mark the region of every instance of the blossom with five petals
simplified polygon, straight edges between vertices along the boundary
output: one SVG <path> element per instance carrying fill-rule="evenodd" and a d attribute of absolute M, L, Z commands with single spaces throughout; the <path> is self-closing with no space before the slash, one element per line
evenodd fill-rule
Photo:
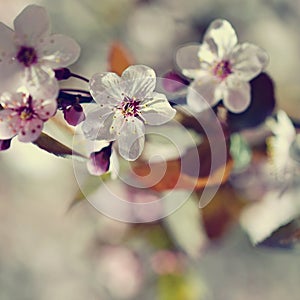
<path fill-rule="evenodd" d="M 170 105 L 165 95 L 154 92 L 156 84 L 156 76 L 154 70 L 144 65 L 135 65 L 127 68 L 120 78 L 116 73 L 108 72 L 95 74 L 90 81 L 90 92 L 96 102 L 95 106 L 87 115 L 86 119 L 83 124 L 83 132 L 88 139 L 97 140 L 118 141 L 119 152 L 122 157 L 128 160 L 135 160 L 142 152 L 144 145 L 145 124 L 152 125 L 160 125 L 167 122 L 173 118 L 176 112 Z"/>
<path fill-rule="evenodd" d="M 74 40 L 64 35 L 58 34 L 50 35 L 50 22 L 48 14 L 44 8 L 36 5 L 29 5 L 15 18 L 14 23 L 15 32 L 4 24 L 0 22 L 0 93 L 5 92 L 15 92 L 21 87 L 25 86 L 34 97 L 48 98 L 56 97 L 59 89 L 57 81 L 55 77 L 54 69 L 65 67 L 75 62 L 79 56 L 80 52 L 80 47 Z"/>
<path fill-rule="evenodd" d="M 43 127 L 43 123 L 55 114 L 57 107 L 56 99 L 51 99 L 45 100 L 34 98 L 30 95 L 23 93 L 3 93 L 0 98 L 2 110 L 0 110 L 0 140 L 7 140 L 17 135 L 19 140 L 22 142 L 34 142 L 39 136 Z"/>
<path fill-rule="evenodd" d="M 209 106 L 213 106 L 223 99 L 223 105 L 230 111 L 234 113 L 240 113 L 247 109 L 251 102 L 250 87 L 249 81 L 258 75 L 266 66 L 268 62 L 268 55 L 264 50 L 255 45 L 248 43 L 238 44 L 237 36 L 235 31 L 229 22 L 220 18 L 212 22 L 205 34 L 203 43 L 184 46 L 178 49 L 176 56 L 176 62 L 184 75 L 190 78 L 194 79 L 188 89 L 187 100 L 188 105 L 196 111 L 200 111 L 205 109 Z"/>

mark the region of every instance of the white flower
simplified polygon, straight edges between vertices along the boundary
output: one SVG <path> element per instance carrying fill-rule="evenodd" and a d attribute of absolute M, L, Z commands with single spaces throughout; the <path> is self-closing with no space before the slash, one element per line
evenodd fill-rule
<path fill-rule="evenodd" d="M 3 109 L 0 112 L 0 139 L 10 139 L 18 134 L 18 139 L 22 142 L 34 142 L 39 136 L 43 127 L 43 123 L 55 114 L 58 105 L 54 99 L 42 100 L 43 99 L 34 98 L 30 95 L 23 93 L 3 93 L 0 98 L 0 102 Z"/>
<path fill-rule="evenodd" d="M 72 39 L 66 36 L 59 34 L 50 35 L 50 22 L 48 14 L 44 8 L 36 5 L 29 5 L 14 20 L 14 31 L 1 22 L 0 25 L 0 93 L 5 92 L 15 92 L 21 87 L 25 86 L 33 96 L 43 98 L 56 97 L 58 93 L 58 83 L 55 77 L 54 69 L 65 67 L 76 61 L 80 53 L 80 49 L 77 43 Z"/>
<path fill-rule="evenodd" d="M 83 132 L 88 139 L 96 140 L 118 141 L 119 152 L 122 157 L 128 160 L 135 160 L 142 152 L 144 145 L 144 135 L 145 131 L 144 124 L 155 125 L 160 125 L 167 122 L 173 118 L 176 112 L 170 105 L 165 95 L 154 92 L 156 81 L 155 72 L 149 67 L 142 65 L 136 65 L 127 68 L 120 77 L 114 73 L 108 72 L 95 74 L 91 79 L 90 84 L 90 91 L 97 104 L 87 115 L 86 119 L 83 124 Z"/>
<path fill-rule="evenodd" d="M 187 100 L 188 105 L 196 111 L 204 110 L 208 105 L 213 106 L 222 99 L 225 107 L 230 111 L 236 113 L 243 112 L 249 105 L 251 100 L 250 95 L 250 85 L 248 81 L 260 74 L 268 62 L 268 56 L 264 50 L 252 44 L 248 43 L 238 44 L 237 36 L 229 21 L 218 19 L 211 23 L 206 33 L 202 44 L 184 46 L 177 51 L 176 58 L 176 62 L 184 75 L 194 79 L 188 89 Z"/>
<path fill-rule="evenodd" d="M 299 137 L 297 139 L 296 131 L 292 122 L 288 116 L 282 109 L 277 112 L 277 120 L 271 118 L 267 120 L 267 125 L 270 129 L 274 135 L 267 139 L 267 146 L 268 154 L 270 158 L 270 162 L 269 166 L 276 179 L 283 182 L 287 183 L 289 179 L 293 179 L 295 175 L 295 168 L 299 167 L 296 162 L 291 155 L 295 149 L 298 145 Z"/>

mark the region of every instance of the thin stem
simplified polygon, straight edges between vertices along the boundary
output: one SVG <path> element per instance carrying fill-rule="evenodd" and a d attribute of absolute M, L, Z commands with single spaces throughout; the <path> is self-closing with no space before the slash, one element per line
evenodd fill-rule
<path fill-rule="evenodd" d="M 80 75 L 73 73 L 71 73 L 70 76 L 84 81 L 88 83 L 89 83 L 89 80 L 86 78 Z"/>
<path fill-rule="evenodd" d="M 73 92 L 80 93 L 88 95 L 90 95 L 90 93 L 88 91 L 80 89 L 64 88 L 62 89 L 60 89 L 60 91 L 65 92 Z"/>
<path fill-rule="evenodd" d="M 94 102 L 93 98 L 90 96 L 83 96 L 80 94 L 74 94 L 68 93 L 64 91 L 60 90 L 58 97 L 58 106 L 61 108 L 65 107 L 79 103 L 89 103 Z"/>

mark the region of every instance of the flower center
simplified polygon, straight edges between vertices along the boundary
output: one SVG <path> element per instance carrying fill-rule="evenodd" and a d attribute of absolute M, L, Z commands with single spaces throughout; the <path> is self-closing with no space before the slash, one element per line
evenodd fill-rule
<path fill-rule="evenodd" d="M 17 57 L 18 61 L 24 65 L 26 67 L 28 67 L 32 65 L 33 64 L 37 63 L 38 59 L 37 54 L 34 48 L 25 46 L 21 46 L 17 55 Z"/>
<path fill-rule="evenodd" d="M 33 114 L 33 110 L 31 108 L 27 107 L 22 107 L 19 112 L 20 118 L 22 120 L 28 120 L 32 118 Z"/>
<path fill-rule="evenodd" d="M 134 98 L 130 98 L 127 96 L 125 96 L 121 104 L 120 108 L 124 117 L 124 118 L 134 116 L 134 117 L 138 116 L 140 107 L 140 102 L 138 101 Z"/>
<path fill-rule="evenodd" d="M 23 121 L 29 120 L 34 117 L 34 111 L 32 107 L 32 98 L 33 97 L 29 96 L 25 105 L 17 109 L 17 111 L 19 115 L 21 120 L 25 120 Z"/>
<path fill-rule="evenodd" d="M 226 77 L 232 73 L 231 66 L 229 61 L 221 61 L 214 67 L 213 71 L 214 75 L 218 77 L 222 80 L 226 78 Z"/>

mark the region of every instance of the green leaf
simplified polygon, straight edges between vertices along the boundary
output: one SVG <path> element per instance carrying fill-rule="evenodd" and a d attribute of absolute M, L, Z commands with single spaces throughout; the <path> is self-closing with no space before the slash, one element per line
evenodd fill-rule
<path fill-rule="evenodd" d="M 33 142 L 33 144 L 46 151 L 59 157 L 70 158 L 70 157 L 75 158 L 77 158 L 81 160 L 85 160 L 89 158 L 79 153 L 64 145 L 58 141 L 48 135 L 44 133 L 41 133 L 41 134 L 37 140 Z"/>
<path fill-rule="evenodd" d="M 250 164 L 252 156 L 252 154 L 248 144 L 240 134 L 233 134 L 231 137 L 230 149 L 230 153 L 234 160 L 234 169 L 237 171 L 243 170 L 245 168 Z"/>
<path fill-rule="evenodd" d="M 206 293 L 205 288 L 202 283 L 200 278 L 196 278 L 195 274 L 189 274 L 183 273 L 181 274 L 168 274 L 160 276 L 158 280 L 158 299 L 161 300 L 199 300 L 203 299 Z"/>

